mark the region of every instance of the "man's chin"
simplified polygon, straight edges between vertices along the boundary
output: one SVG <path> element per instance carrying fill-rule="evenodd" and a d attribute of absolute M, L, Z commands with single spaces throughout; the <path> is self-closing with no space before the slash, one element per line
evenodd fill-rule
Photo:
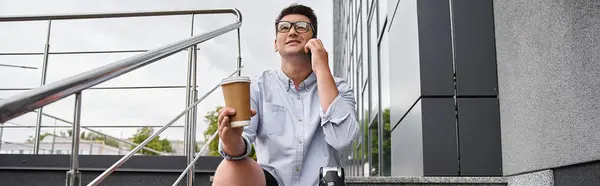
<path fill-rule="evenodd" d="M 302 50 L 289 50 L 291 51 L 287 51 L 282 53 L 282 57 L 301 57 L 309 55 Z"/>

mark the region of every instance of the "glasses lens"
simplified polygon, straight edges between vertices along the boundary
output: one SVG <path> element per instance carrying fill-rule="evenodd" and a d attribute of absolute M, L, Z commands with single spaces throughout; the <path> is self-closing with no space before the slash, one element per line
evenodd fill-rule
<path fill-rule="evenodd" d="M 280 22 L 277 24 L 277 28 L 278 32 L 287 32 L 289 31 L 291 27 L 291 23 L 287 22 Z"/>
<path fill-rule="evenodd" d="M 308 29 L 309 25 L 307 22 L 298 22 L 295 24 L 296 26 L 295 28 L 297 32 L 303 33 L 308 32 L 309 28 Z"/>

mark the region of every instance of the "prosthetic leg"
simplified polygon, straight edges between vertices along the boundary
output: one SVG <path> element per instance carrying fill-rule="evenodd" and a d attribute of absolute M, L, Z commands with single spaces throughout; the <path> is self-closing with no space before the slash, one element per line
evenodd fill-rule
<path fill-rule="evenodd" d="M 319 179 L 319 186 L 345 186 L 345 176 L 343 167 L 322 167 L 320 168 Z"/>

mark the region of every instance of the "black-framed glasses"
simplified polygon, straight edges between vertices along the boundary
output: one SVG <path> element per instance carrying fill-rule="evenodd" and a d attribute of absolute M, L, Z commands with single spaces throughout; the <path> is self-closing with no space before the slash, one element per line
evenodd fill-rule
<path fill-rule="evenodd" d="M 285 21 L 278 21 L 276 24 L 276 28 L 277 32 L 282 33 L 286 33 L 290 31 L 293 26 L 295 30 L 295 31 L 299 33 L 305 33 L 309 31 L 311 29 L 315 30 L 314 29 L 312 26 L 312 24 L 304 21 L 293 22 Z"/>

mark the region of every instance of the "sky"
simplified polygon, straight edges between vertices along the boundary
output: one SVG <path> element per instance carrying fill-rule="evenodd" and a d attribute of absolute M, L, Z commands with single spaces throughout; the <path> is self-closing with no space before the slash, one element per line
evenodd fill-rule
<path fill-rule="evenodd" d="M 274 34 L 273 23 L 280 10 L 293 3 L 308 5 L 314 9 L 319 21 L 319 36 L 330 55 L 330 65 L 333 58 L 333 42 L 332 29 L 333 14 L 332 1 L 320 0 L 263 0 L 259 1 L 227 0 L 200 1 L 186 0 L 132 0 L 128 1 L 116 0 L 92 1 L 69 0 L 37 1 L 4 0 L 0 1 L 0 16 L 23 15 L 97 13 L 227 8 L 238 8 L 243 16 L 241 31 L 242 61 L 244 68 L 241 75 L 255 76 L 268 69 L 279 68 L 280 58 L 273 48 Z M 50 42 L 50 52 L 114 50 L 142 50 L 153 49 L 191 36 L 191 15 L 154 17 L 58 21 L 53 21 Z M 163 125 L 169 122 L 185 108 L 185 89 L 139 89 L 137 90 L 85 90 L 82 95 L 82 126 L 101 125 L 117 126 L 122 125 Z M 231 32 L 199 45 L 198 60 L 198 86 L 199 97 L 214 87 L 223 78 L 235 70 L 237 55 L 237 33 Z M 184 51 L 101 84 L 96 87 L 119 86 L 142 86 L 185 85 L 187 72 L 187 52 Z M 48 25 L 48 21 L 0 23 L 0 53 L 15 52 L 43 53 Z M 139 53 L 123 53 L 121 54 L 97 54 L 53 55 L 49 56 L 47 79 L 46 84 L 129 57 Z M 41 55 L 35 56 L 0 56 L 0 64 L 5 64 L 37 67 L 37 70 L 0 67 L 0 88 L 31 88 L 40 86 L 42 59 Z M 204 33 L 235 22 L 235 15 L 197 15 L 194 21 L 194 34 Z M 222 90 L 218 89 L 198 105 L 197 139 L 203 139 L 202 133 L 206 127 L 204 115 L 218 106 L 223 105 Z M 44 107 L 44 112 L 69 121 L 73 121 L 74 95 Z M 13 142 L 22 142 L 35 133 L 33 128 L 25 129 L 6 128 L 3 132 L 3 140 Z M 96 128 L 94 129 L 117 137 L 128 138 L 135 132 L 136 128 Z M 35 125 L 36 113 L 29 113 L 8 122 L 6 126 L 23 125 Z M 171 140 L 183 139 L 183 128 L 168 128 L 161 136 Z M 67 126 L 67 124 L 45 117 L 41 123 L 46 126 L 59 125 Z M 10 97 L 23 91 L 0 91 L 0 98 Z M 183 126 L 183 118 L 177 121 L 174 125 Z M 42 132 L 52 132 L 52 128 L 42 128 Z"/>

